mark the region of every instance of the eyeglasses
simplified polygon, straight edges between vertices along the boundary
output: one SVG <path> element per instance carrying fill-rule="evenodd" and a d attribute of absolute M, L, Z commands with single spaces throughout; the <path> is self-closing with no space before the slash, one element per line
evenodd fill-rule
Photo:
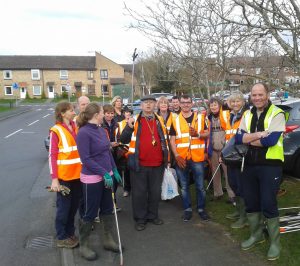
<path fill-rule="evenodd" d="M 188 105 L 193 103 L 191 102 L 180 102 L 180 104 L 184 105 Z"/>

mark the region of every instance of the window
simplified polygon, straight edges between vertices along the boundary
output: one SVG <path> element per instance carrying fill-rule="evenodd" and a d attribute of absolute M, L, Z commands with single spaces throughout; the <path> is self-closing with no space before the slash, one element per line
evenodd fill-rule
<path fill-rule="evenodd" d="M 33 95 L 36 96 L 40 96 L 41 94 L 41 86 L 39 85 L 34 85 L 33 88 Z"/>
<path fill-rule="evenodd" d="M 12 71 L 10 70 L 4 70 L 3 72 L 3 76 L 5 80 L 12 79 Z"/>
<path fill-rule="evenodd" d="M 240 80 L 240 84 L 243 85 L 244 83 L 244 81 L 242 80 Z"/>
<path fill-rule="evenodd" d="M 96 95 L 95 90 L 95 85 L 88 85 L 88 95 Z"/>
<path fill-rule="evenodd" d="M 68 86 L 66 85 L 62 85 L 61 88 L 61 93 L 66 92 L 68 92 Z"/>
<path fill-rule="evenodd" d="M 100 71 L 100 78 L 103 79 L 108 79 L 108 73 L 107 69 L 103 69 L 101 70 Z"/>
<path fill-rule="evenodd" d="M 40 70 L 38 69 L 32 69 L 31 72 L 31 76 L 32 80 L 40 80 Z"/>
<path fill-rule="evenodd" d="M 101 89 L 102 94 L 107 95 L 108 95 L 108 85 L 103 85 L 102 84 Z"/>
<path fill-rule="evenodd" d="M 60 70 L 60 79 L 68 79 L 68 71 L 66 70 Z"/>
<path fill-rule="evenodd" d="M 256 68 L 255 70 L 255 74 L 257 74 L 257 75 L 261 73 L 261 68 Z"/>
<path fill-rule="evenodd" d="M 94 79 L 94 72 L 92 71 L 88 71 L 88 79 Z"/>
<path fill-rule="evenodd" d="M 279 79 L 275 79 L 275 84 L 279 84 Z"/>
<path fill-rule="evenodd" d="M 11 86 L 5 86 L 5 95 L 13 95 L 13 91 Z"/>

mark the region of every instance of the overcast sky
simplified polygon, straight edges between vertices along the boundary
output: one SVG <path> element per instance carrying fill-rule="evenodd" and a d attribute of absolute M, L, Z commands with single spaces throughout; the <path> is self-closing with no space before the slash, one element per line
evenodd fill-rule
<path fill-rule="evenodd" d="M 139 53 L 147 51 L 152 45 L 147 39 L 135 30 L 127 28 L 132 18 L 124 15 L 124 5 L 122 0 L 52 0 L 45 1 L 35 0 L 10 0 L 1 5 L 1 10 L 0 23 L 2 30 L 2 39 L 0 43 L 0 55 L 94 55 L 94 51 L 99 51 L 105 56 L 111 59 L 117 63 L 128 63 L 132 62 L 132 56 L 135 46 Z M 139 0 L 126 0 L 126 5 L 140 9 L 141 5 Z"/>

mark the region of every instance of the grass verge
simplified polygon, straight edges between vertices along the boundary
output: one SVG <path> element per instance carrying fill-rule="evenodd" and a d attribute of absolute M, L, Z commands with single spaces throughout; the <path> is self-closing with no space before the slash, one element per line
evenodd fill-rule
<path fill-rule="evenodd" d="M 226 214 L 230 213 L 234 211 L 232 204 L 225 203 L 226 198 L 216 201 L 211 201 L 212 196 L 210 192 L 207 195 L 207 209 L 211 216 L 213 221 L 223 225 L 224 229 L 229 232 L 230 236 L 234 239 L 240 242 L 248 238 L 249 236 L 249 228 L 239 229 L 231 229 L 230 225 L 234 221 L 231 221 L 225 218 Z M 282 246 L 280 259 L 274 262 L 270 263 L 270 265 L 291 266 L 296 266 L 300 265 L 300 249 L 299 247 L 300 231 L 296 232 L 292 232 L 284 234 L 281 234 L 281 246 Z M 287 193 L 285 195 L 278 197 L 278 202 L 279 208 L 299 206 L 300 200 L 300 180 L 298 181 L 290 177 L 286 177 L 284 181 L 280 187 L 286 189 Z M 264 243 L 256 246 L 252 249 L 244 252 L 252 252 L 256 255 L 267 261 L 266 256 L 269 246 L 269 242 L 268 240 Z M 287 212 L 300 212 L 300 208 L 295 210 L 291 210 L 281 211 L 279 216 L 283 216 Z"/>
<path fill-rule="evenodd" d="M 7 111 L 12 110 L 10 107 L 2 106 L 0 106 L 0 112 L 4 112 Z"/>

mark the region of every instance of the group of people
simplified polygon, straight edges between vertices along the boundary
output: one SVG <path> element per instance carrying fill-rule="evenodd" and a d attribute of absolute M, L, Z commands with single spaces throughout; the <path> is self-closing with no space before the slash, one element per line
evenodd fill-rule
<path fill-rule="evenodd" d="M 137 231 L 145 230 L 148 222 L 158 226 L 164 223 L 158 213 L 161 194 L 161 187 L 165 169 L 169 167 L 175 168 L 181 190 L 181 195 L 183 206 L 183 222 L 191 221 L 193 214 L 193 206 L 190 193 L 190 180 L 194 180 L 196 192 L 196 210 L 201 220 L 208 221 L 210 217 L 205 207 L 206 195 L 204 184 L 205 167 L 207 163 L 214 174 L 213 185 L 214 200 L 218 200 L 223 196 L 222 175 L 225 180 L 225 186 L 230 202 L 235 202 L 236 210 L 225 217 L 236 221 L 230 226 L 237 229 L 250 225 L 250 238 L 240 244 L 243 250 L 251 249 L 256 244 L 264 241 L 263 228 L 267 227 L 270 239 L 269 260 L 276 260 L 280 254 L 279 227 L 279 216 L 276 197 L 282 177 L 283 147 L 283 139 L 282 135 L 285 130 L 285 117 L 283 111 L 269 101 L 269 90 L 266 84 L 258 83 L 251 88 L 251 100 L 253 107 L 249 109 L 241 92 L 234 92 L 227 100 L 226 109 L 218 98 L 213 97 L 208 101 L 208 111 L 204 113 L 192 111 L 193 102 L 189 95 L 174 96 L 171 102 L 165 97 L 160 97 L 157 101 L 151 94 L 141 98 L 141 112 L 134 116 L 129 108 L 122 109 L 122 99 L 117 95 L 110 105 L 101 106 L 96 103 L 90 103 L 86 95 L 78 99 L 79 114 L 76 118 L 73 106 L 67 102 L 58 103 L 55 110 L 56 123 L 50 130 L 50 140 L 49 161 L 52 180 L 51 189 L 57 192 L 57 207 L 55 223 L 58 247 L 72 248 L 80 244 L 80 254 L 88 260 L 96 260 L 97 254 L 87 244 L 95 219 L 99 216 L 103 224 L 104 236 L 103 243 L 105 249 L 119 252 L 119 247 L 112 237 L 114 205 L 117 211 L 117 203 L 113 202 L 112 193 L 116 192 L 119 183 L 124 187 L 123 197 L 131 196 L 134 226 Z M 242 169 L 239 165 L 225 165 L 222 159 L 221 152 L 228 141 L 233 138 L 237 144 L 247 144 L 248 149 Z M 75 215 L 78 209 L 80 214 L 79 231 L 79 242 L 75 234 Z M 60 193 L 61 185 L 67 186 L 71 190 L 69 194 L 64 196 Z"/>

